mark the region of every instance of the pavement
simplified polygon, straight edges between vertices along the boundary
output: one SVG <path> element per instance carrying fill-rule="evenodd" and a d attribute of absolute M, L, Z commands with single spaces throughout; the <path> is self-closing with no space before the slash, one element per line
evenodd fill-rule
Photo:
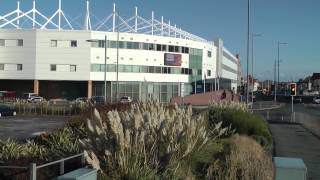
<path fill-rule="evenodd" d="M 45 132 L 49 132 L 59 128 L 62 128 L 65 124 L 68 118 L 69 117 L 55 116 L 17 116 L 13 117 L 1 117 L 0 120 L 0 139 L 6 139 L 8 138 L 22 140 L 38 135 Z"/>
<path fill-rule="evenodd" d="M 291 114 L 291 104 L 286 104 L 278 109 L 262 111 L 256 111 L 254 112 L 261 115 L 268 120 L 270 129 L 274 139 L 275 147 L 275 156 L 283 157 L 287 157 L 302 158 L 306 165 L 308 170 L 308 180 L 320 180 L 320 106 L 311 106 L 307 104 L 294 104 L 295 119 L 293 120 L 297 123 L 292 123 Z"/>
<path fill-rule="evenodd" d="M 311 133 L 299 124 L 282 124 L 279 123 L 275 124 L 269 124 L 269 126 L 274 138 L 275 148 L 275 156 L 280 157 L 285 157 L 302 158 L 305 163 L 307 167 L 308 173 L 308 180 L 320 180 L 320 139 Z"/>

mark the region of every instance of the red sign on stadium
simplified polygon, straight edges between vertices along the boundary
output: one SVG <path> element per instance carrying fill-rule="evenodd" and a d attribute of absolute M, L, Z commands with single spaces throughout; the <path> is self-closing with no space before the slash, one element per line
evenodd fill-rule
<path fill-rule="evenodd" d="M 181 54 L 175 54 L 165 53 L 164 56 L 164 65 L 173 66 L 181 66 L 182 62 L 182 58 Z"/>

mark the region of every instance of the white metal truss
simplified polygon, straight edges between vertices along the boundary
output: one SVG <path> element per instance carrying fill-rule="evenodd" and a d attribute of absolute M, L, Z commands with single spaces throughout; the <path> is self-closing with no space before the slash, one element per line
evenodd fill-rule
<path fill-rule="evenodd" d="M 116 31 L 128 33 L 136 33 L 178 38 L 187 39 L 198 41 L 207 42 L 208 41 L 200 37 L 178 28 L 176 24 L 172 25 L 172 21 L 165 22 L 163 16 L 161 16 L 161 20 L 157 20 L 155 17 L 155 13 L 152 11 L 150 19 L 146 19 L 138 15 L 138 9 L 136 6 L 134 16 L 128 18 L 124 18 L 119 15 L 119 12 L 116 11 L 116 6 L 114 3 L 112 13 L 101 20 L 97 20 L 94 26 L 92 23 L 91 16 L 94 17 L 94 15 L 90 13 L 90 7 L 89 0 L 86 0 L 86 11 L 83 28 L 85 30 L 105 31 L 110 32 L 116 32 Z M 47 29 L 56 29 L 60 30 L 66 27 L 69 29 L 74 29 L 71 23 L 76 23 L 73 18 L 70 22 L 61 7 L 61 0 L 58 0 L 58 10 L 51 16 L 49 18 L 36 9 L 36 2 L 37 1 L 33 0 L 33 6 L 31 10 L 24 12 L 20 8 L 20 4 L 18 0 L 17 5 L 17 9 L 0 17 L 0 28 L 8 28 L 13 27 L 19 29 L 24 28 L 23 23 L 19 23 L 23 19 L 25 22 L 27 18 L 27 20 L 32 22 L 32 28 Z M 62 21 L 64 20 L 65 24 L 63 26 Z M 53 20 L 57 17 L 57 22 Z M 41 19 L 37 18 L 39 15 Z"/>

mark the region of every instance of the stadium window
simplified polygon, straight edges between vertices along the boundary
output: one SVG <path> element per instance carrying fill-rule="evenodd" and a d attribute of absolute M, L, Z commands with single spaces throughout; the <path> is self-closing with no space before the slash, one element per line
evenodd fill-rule
<path fill-rule="evenodd" d="M 185 53 L 188 54 L 189 54 L 189 48 L 187 47 L 185 47 Z"/>
<path fill-rule="evenodd" d="M 161 73 L 161 67 L 156 67 L 155 69 L 155 73 Z"/>
<path fill-rule="evenodd" d="M 174 46 L 169 45 L 169 52 L 174 52 Z"/>
<path fill-rule="evenodd" d="M 211 70 L 207 70 L 207 76 L 211 76 Z"/>
<path fill-rule="evenodd" d="M 139 42 L 133 42 L 133 49 L 139 49 Z"/>
<path fill-rule="evenodd" d="M 197 70 L 197 75 L 202 75 L 202 70 L 200 69 Z"/>
<path fill-rule="evenodd" d="M 23 65 L 21 64 L 17 64 L 17 69 L 18 71 L 22 71 L 23 69 Z"/>
<path fill-rule="evenodd" d="M 179 49 L 180 49 L 179 46 L 175 46 L 174 52 L 180 52 Z"/>
<path fill-rule="evenodd" d="M 91 72 L 100 72 L 100 64 L 91 64 Z M 51 64 L 51 66 L 52 66 L 52 65 Z M 51 67 L 50 68 L 51 70 Z"/>
<path fill-rule="evenodd" d="M 127 49 L 133 49 L 133 42 L 127 42 Z"/>
<path fill-rule="evenodd" d="M 75 40 L 71 40 L 71 47 L 77 47 L 77 41 Z"/>
<path fill-rule="evenodd" d="M 189 75 L 192 75 L 192 69 L 189 69 Z"/>
<path fill-rule="evenodd" d="M 212 57 L 212 52 L 210 51 L 207 52 L 208 57 Z"/>
<path fill-rule="evenodd" d="M 53 47 L 57 47 L 57 40 L 51 40 L 50 46 Z"/>
<path fill-rule="evenodd" d="M 149 50 L 154 50 L 154 44 L 150 43 L 149 44 Z"/>
<path fill-rule="evenodd" d="M 157 44 L 156 46 L 156 50 L 159 51 L 161 51 L 161 44 Z"/>
<path fill-rule="evenodd" d="M 3 71 L 4 69 L 4 64 L 0 64 L 0 70 Z"/>
<path fill-rule="evenodd" d="M 125 46 L 126 42 L 124 41 L 119 41 L 119 48 L 121 49 L 125 49 L 126 47 Z"/>
<path fill-rule="evenodd" d="M 148 66 L 141 66 L 140 68 L 140 72 L 143 73 L 148 73 Z"/>
<path fill-rule="evenodd" d="M 163 72 L 164 74 L 168 74 L 168 67 L 163 67 Z"/>
<path fill-rule="evenodd" d="M 121 72 L 125 72 L 125 65 L 118 65 L 118 71 Z"/>
<path fill-rule="evenodd" d="M 148 50 L 148 43 L 143 43 L 143 48 L 144 50 Z"/>
<path fill-rule="evenodd" d="M 0 39 L 0 46 L 5 46 L 5 40 L 4 39 Z"/>
<path fill-rule="evenodd" d="M 116 65 L 114 64 L 111 64 L 107 65 L 107 72 L 116 72 Z"/>
<path fill-rule="evenodd" d="M 162 51 L 167 51 L 167 45 L 162 45 Z"/>
<path fill-rule="evenodd" d="M 107 47 L 113 48 L 117 48 L 117 42 L 115 41 L 108 41 L 108 46 Z"/>
<path fill-rule="evenodd" d="M 51 64 L 50 67 L 50 71 L 56 71 L 57 69 L 57 65 L 53 64 Z"/>
<path fill-rule="evenodd" d="M 23 46 L 23 40 L 22 39 L 18 39 L 17 42 L 17 46 Z"/>
<path fill-rule="evenodd" d="M 105 41 L 103 40 L 99 40 L 98 43 L 98 47 L 100 48 L 104 48 L 105 44 Z"/>
<path fill-rule="evenodd" d="M 132 72 L 132 66 L 130 65 L 124 65 L 124 72 L 128 72 L 126 73 L 131 72 Z"/>
<path fill-rule="evenodd" d="M 181 47 L 181 52 L 184 53 L 185 53 L 185 47 Z"/>
<path fill-rule="evenodd" d="M 155 67 L 153 66 L 149 66 L 148 69 L 148 73 L 155 73 Z"/>
<path fill-rule="evenodd" d="M 135 65 L 133 66 L 132 67 L 132 72 L 137 73 L 141 72 L 140 71 L 140 66 Z"/>
<path fill-rule="evenodd" d="M 70 72 L 76 72 L 76 65 L 70 65 Z"/>

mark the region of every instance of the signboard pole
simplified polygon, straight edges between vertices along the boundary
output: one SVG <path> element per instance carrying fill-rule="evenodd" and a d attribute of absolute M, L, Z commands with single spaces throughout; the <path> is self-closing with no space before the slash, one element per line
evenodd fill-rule
<path fill-rule="evenodd" d="M 294 96 L 290 96 L 292 97 L 292 102 L 291 111 L 292 121 L 292 123 L 294 119 L 293 118 L 293 114 L 294 110 L 293 112 L 293 106 Z"/>

